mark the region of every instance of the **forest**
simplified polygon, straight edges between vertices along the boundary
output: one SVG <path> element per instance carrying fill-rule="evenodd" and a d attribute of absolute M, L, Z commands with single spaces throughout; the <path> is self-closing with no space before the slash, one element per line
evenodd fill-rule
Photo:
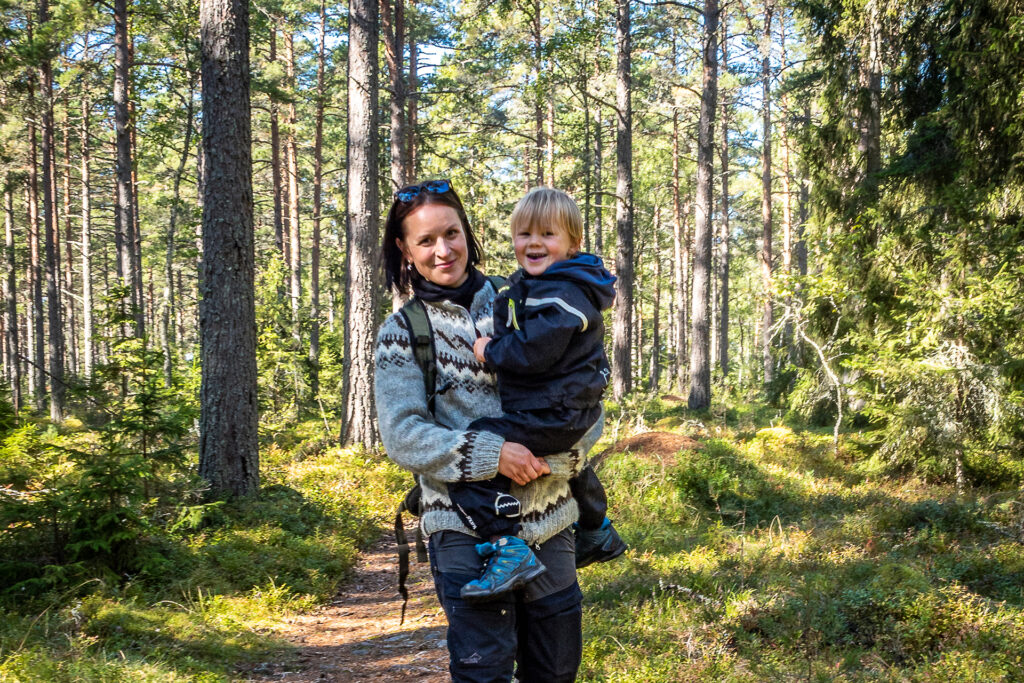
<path fill-rule="evenodd" d="M 0 0 L 0 181 L 4 227 L 0 376 L 0 681 L 270 680 L 308 665 L 289 625 L 358 585 L 367 552 L 385 533 L 410 479 L 381 450 L 372 389 L 376 329 L 400 301 L 385 291 L 379 265 L 381 229 L 395 190 L 423 179 L 447 178 L 463 199 L 491 275 L 515 271 L 508 216 L 528 189 L 546 184 L 569 192 L 583 212 L 585 250 L 599 255 L 618 280 L 605 343 L 612 367 L 604 435 L 594 452 L 629 554 L 583 573 L 585 650 L 581 681 L 1022 680 L 1024 676 L 1024 64 L 1024 2 L 1015 0 L 575 0 L 349 0 L 348 6 L 301 0 Z M 384 636 L 360 644 L 391 680 L 446 680 L 415 657 L 384 661 Z M 412 627 L 387 610 L 376 616 L 396 639 Z M 443 640 L 443 619 L 416 638 Z"/>

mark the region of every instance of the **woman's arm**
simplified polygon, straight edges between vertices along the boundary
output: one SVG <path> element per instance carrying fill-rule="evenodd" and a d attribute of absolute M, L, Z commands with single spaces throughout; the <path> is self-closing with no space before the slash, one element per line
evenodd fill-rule
<path fill-rule="evenodd" d="M 380 328 L 376 350 L 375 395 L 379 425 L 383 442 L 390 458 L 403 468 L 442 481 L 490 480 L 498 472 L 523 485 L 550 471 L 547 462 L 537 458 L 521 444 L 509 442 L 491 432 L 454 430 L 437 423 L 428 408 L 423 373 L 413 354 L 408 327 L 402 315 L 393 315 Z"/>
<path fill-rule="evenodd" d="M 409 331 L 401 315 L 394 314 L 385 321 L 379 332 L 376 347 L 375 396 L 379 427 L 384 445 L 389 457 L 400 466 L 415 473 L 424 474 L 441 481 L 466 481 L 491 479 L 496 474 L 504 439 L 490 432 L 454 430 L 438 424 L 428 409 L 423 374 L 414 357 Z"/>

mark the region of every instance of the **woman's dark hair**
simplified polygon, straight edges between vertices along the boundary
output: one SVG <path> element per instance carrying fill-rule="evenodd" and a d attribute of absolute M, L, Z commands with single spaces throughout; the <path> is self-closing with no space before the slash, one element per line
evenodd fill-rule
<path fill-rule="evenodd" d="M 460 220 L 466 236 L 468 262 L 467 267 L 478 266 L 482 261 L 481 249 L 472 231 L 463 204 L 452 186 L 448 191 L 440 194 L 422 191 L 408 202 L 393 200 L 385 222 L 381 252 L 381 265 L 388 290 L 394 287 L 400 292 L 408 294 L 411 290 L 411 282 L 410 271 L 403 266 L 403 254 L 396 241 L 404 239 L 403 224 L 405 218 L 423 205 L 430 204 L 448 206 L 455 210 Z"/>

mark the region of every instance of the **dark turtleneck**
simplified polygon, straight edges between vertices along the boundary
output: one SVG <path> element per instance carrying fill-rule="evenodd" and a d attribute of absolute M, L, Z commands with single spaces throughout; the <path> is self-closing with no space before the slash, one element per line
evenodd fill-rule
<path fill-rule="evenodd" d="M 446 300 L 461 306 L 468 310 L 476 293 L 484 285 L 486 278 L 472 264 L 467 270 L 468 276 L 462 284 L 456 287 L 443 287 L 424 278 L 414 269 L 411 275 L 411 283 L 414 295 L 425 301 L 432 302 Z"/>

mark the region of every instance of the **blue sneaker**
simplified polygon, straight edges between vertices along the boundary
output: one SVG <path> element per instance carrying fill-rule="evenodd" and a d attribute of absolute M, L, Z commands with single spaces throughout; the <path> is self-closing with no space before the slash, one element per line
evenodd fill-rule
<path fill-rule="evenodd" d="M 621 538 L 607 517 L 600 528 L 595 530 L 584 530 L 575 525 L 575 538 L 576 568 L 583 568 L 595 562 L 605 562 L 616 558 L 623 554 L 628 546 Z"/>
<path fill-rule="evenodd" d="M 469 582 L 461 588 L 460 595 L 463 599 L 481 601 L 489 599 L 499 594 L 519 588 L 546 571 L 546 567 L 539 561 L 531 549 L 522 539 L 512 536 L 502 536 L 497 541 L 478 544 L 476 548 L 479 555 L 490 558 L 481 578 Z"/>

